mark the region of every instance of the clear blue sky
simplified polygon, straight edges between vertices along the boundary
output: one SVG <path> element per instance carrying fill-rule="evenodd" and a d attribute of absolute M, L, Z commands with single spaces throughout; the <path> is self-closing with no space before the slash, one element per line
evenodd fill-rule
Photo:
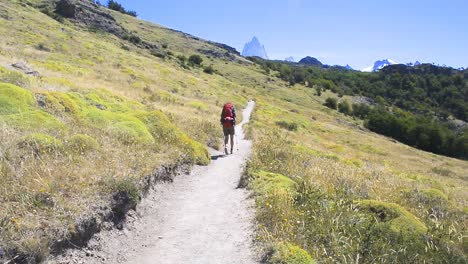
<path fill-rule="evenodd" d="M 227 44 L 242 52 L 243 45 L 256 35 L 272 59 L 283 59 L 290 56 L 299 59 L 307 55 L 315 57 L 327 64 L 348 64 L 357 69 L 365 68 L 378 59 L 389 58 L 403 63 L 416 61 L 427 62 L 456 67 L 468 67 L 468 0 L 293 0 L 237 0 L 233 1 L 213 0 L 118 0 L 126 9 L 136 11 L 140 18 L 206 39 Z"/>

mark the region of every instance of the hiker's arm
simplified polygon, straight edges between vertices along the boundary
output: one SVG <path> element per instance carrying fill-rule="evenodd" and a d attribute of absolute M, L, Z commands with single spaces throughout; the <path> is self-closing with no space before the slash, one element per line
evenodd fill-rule
<path fill-rule="evenodd" d="M 233 119 L 234 125 L 236 122 L 236 112 L 234 107 L 232 111 L 233 117 L 234 121 Z"/>
<path fill-rule="evenodd" d="M 222 109 L 221 116 L 220 115 L 220 120 L 221 124 L 222 124 L 224 120 L 223 119 L 224 113 L 224 109 Z"/>

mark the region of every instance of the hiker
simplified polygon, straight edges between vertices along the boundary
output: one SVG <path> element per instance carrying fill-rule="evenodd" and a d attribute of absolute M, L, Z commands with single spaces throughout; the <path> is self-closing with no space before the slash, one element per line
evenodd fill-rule
<path fill-rule="evenodd" d="M 227 146 L 229 138 L 230 136 L 230 142 L 231 152 L 229 153 L 233 154 L 234 142 L 235 127 L 236 119 L 236 114 L 234 106 L 232 103 L 228 102 L 223 107 L 220 121 L 223 127 L 224 139 L 224 150 L 226 155 L 229 154 L 228 151 Z"/>

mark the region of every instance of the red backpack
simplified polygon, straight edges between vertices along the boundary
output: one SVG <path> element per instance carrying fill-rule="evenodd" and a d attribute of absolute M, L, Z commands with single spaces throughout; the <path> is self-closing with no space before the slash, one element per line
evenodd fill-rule
<path fill-rule="evenodd" d="M 230 127 L 233 125 L 234 121 L 234 115 L 233 113 L 234 109 L 234 105 L 232 103 L 228 102 L 223 107 L 223 115 L 222 122 L 224 127 Z"/>

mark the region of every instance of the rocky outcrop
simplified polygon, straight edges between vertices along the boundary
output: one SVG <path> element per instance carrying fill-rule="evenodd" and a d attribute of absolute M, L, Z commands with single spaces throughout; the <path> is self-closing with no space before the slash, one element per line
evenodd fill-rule
<path fill-rule="evenodd" d="M 468 127 L 468 123 L 462 120 L 456 119 L 452 120 L 450 120 L 449 119 L 448 124 L 450 128 L 450 129 L 457 133 L 463 133 Z"/>
<path fill-rule="evenodd" d="M 24 73 L 28 75 L 36 76 L 37 77 L 39 76 L 39 72 L 38 72 L 34 70 L 26 64 L 22 62 L 18 62 L 11 65 L 13 68 Z"/>
<path fill-rule="evenodd" d="M 238 55 L 240 55 L 240 53 L 234 48 L 225 44 L 209 41 L 209 43 L 220 48 L 225 50 L 231 53 Z"/>
<path fill-rule="evenodd" d="M 91 28 L 105 31 L 116 35 L 122 38 L 127 32 L 124 28 L 120 26 L 112 15 L 108 11 L 96 4 L 90 1 L 65 0 L 61 0 L 57 2 L 55 9 L 55 13 L 66 18 L 73 20 L 73 22 L 79 23 Z"/>
<path fill-rule="evenodd" d="M 69 19 L 73 22 L 87 27 L 92 30 L 103 31 L 112 34 L 141 48 L 152 50 L 158 50 L 159 48 L 157 45 L 143 41 L 140 37 L 133 34 L 119 24 L 117 20 L 112 15 L 110 11 L 90 1 L 85 0 L 81 1 L 75 0 L 59 0 L 55 6 L 55 13 L 61 16 Z"/>
<path fill-rule="evenodd" d="M 355 96 L 353 99 L 353 104 L 363 104 L 368 106 L 372 106 L 376 105 L 376 102 L 371 98 L 363 96 Z"/>
<path fill-rule="evenodd" d="M 205 55 L 210 56 L 217 58 L 224 59 L 230 61 L 237 61 L 237 60 L 236 56 L 231 53 L 231 52 L 219 50 L 207 49 L 198 49 L 197 51 Z"/>
<path fill-rule="evenodd" d="M 66 18 L 74 18 L 76 14 L 77 8 L 75 7 L 77 7 L 72 1 L 68 0 L 63 0 L 57 3 L 55 12 Z"/>

